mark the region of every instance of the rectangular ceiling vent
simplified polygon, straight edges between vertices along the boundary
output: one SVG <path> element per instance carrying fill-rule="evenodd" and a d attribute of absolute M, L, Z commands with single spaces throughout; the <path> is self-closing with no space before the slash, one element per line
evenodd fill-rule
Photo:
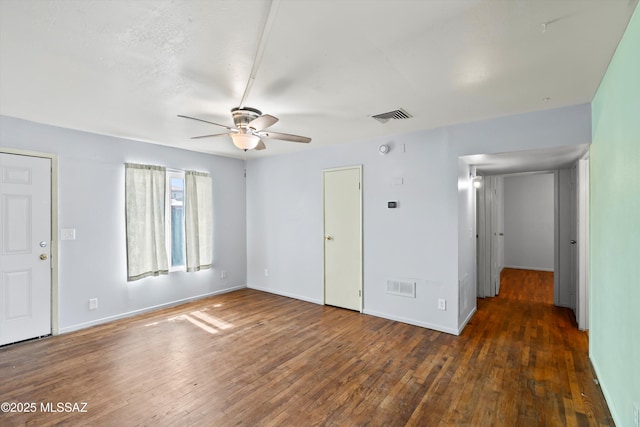
<path fill-rule="evenodd" d="M 396 295 L 408 297 L 415 298 L 416 294 L 416 282 L 404 280 L 395 280 L 387 280 L 387 286 L 386 293 Z"/>
<path fill-rule="evenodd" d="M 382 123 L 385 123 L 390 120 L 399 120 L 408 119 L 414 117 L 401 108 L 401 109 L 394 110 L 389 112 L 378 114 L 371 117 Z"/>

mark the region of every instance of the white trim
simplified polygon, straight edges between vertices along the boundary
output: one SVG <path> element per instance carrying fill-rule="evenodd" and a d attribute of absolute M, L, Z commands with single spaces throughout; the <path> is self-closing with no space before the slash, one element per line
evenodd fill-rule
<path fill-rule="evenodd" d="M 560 211 L 559 207 L 560 201 L 559 197 L 560 189 L 560 177 L 559 170 L 554 170 L 554 195 L 553 193 L 554 200 L 554 278 L 554 305 L 559 306 L 560 300 L 560 240 L 559 233 Z"/>
<path fill-rule="evenodd" d="M 58 261 L 59 259 L 58 252 L 58 156 L 54 153 L 48 153 L 17 149 L 4 147 L 0 147 L 0 152 L 10 154 L 50 159 L 51 163 L 51 187 L 50 191 L 51 201 L 51 211 L 50 215 L 51 223 L 51 241 L 50 245 L 51 255 L 51 335 L 59 335 L 59 319 L 58 302 L 59 298 L 58 281 L 58 272 L 59 268 Z"/>
<path fill-rule="evenodd" d="M 589 328 L 589 248 L 590 243 L 589 224 L 589 170 L 590 166 L 589 159 L 589 151 L 578 162 L 578 216 L 577 220 L 578 224 L 578 262 L 577 295 L 578 301 L 576 301 L 577 313 L 577 321 L 580 330 L 588 330 Z"/>
<path fill-rule="evenodd" d="M 295 299 L 303 301 L 320 305 L 324 305 L 324 301 L 322 300 L 309 298 L 304 296 L 287 292 L 275 290 L 270 288 L 263 287 L 250 285 L 247 285 L 246 288 L 273 294 L 281 296 Z"/>
<path fill-rule="evenodd" d="M 473 316 L 477 311 L 477 307 L 474 307 L 472 310 L 462 323 L 458 328 L 458 333 L 455 335 L 460 335 L 466 326 Z"/>
<path fill-rule="evenodd" d="M 615 425 L 623 425 L 622 418 L 618 415 L 616 406 L 613 403 L 615 402 L 611 395 L 608 391 L 605 384 L 598 379 L 601 377 L 599 368 L 595 360 L 591 356 L 590 358 L 591 364 L 593 368 L 594 373 L 604 397 L 608 408 L 611 414 Z"/>
<path fill-rule="evenodd" d="M 439 325 L 427 322 L 422 322 L 411 319 L 370 310 L 364 310 L 363 313 L 369 315 L 377 317 L 400 322 L 415 326 L 421 327 L 455 335 L 459 335 L 460 331 L 457 329 L 446 327 Z M 475 313 L 475 310 L 471 313 L 471 314 Z"/>
<path fill-rule="evenodd" d="M 91 321 L 60 328 L 60 333 L 67 333 L 110 322 L 161 309 L 179 305 L 217 295 L 227 293 L 246 288 L 245 284 L 239 286 L 233 287 L 182 299 L 169 302 L 153 306 L 116 315 L 105 317 Z"/>

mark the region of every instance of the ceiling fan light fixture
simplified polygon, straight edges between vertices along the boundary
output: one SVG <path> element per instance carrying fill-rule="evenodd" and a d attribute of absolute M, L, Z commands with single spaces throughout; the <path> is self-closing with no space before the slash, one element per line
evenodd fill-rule
<path fill-rule="evenodd" d="M 257 136 L 249 133 L 235 133 L 230 135 L 235 146 L 240 149 L 247 150 L 253 149 L 257 146 L 261 139 Z"/>

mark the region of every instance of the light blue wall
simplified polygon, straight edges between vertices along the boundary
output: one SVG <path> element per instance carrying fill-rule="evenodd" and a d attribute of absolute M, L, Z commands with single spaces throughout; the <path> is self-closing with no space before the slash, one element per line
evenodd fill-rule
<path fill-rule="evenodd" d="M 554 271 L 554 173 L 532 174 L 504 177 L 504 237 L 505 267 L 550 271 Z"/>
<path fill-rule="evenodd" d="M 0 147 L 58 154 L 58 228 L 76 228 L 76 241 L 58 241 L 59 254 L 59 327 L 62 333 L 151 308 L 246 285 L 246 236 L 244 162 L 237 160 L 50 126 L 7 117 L 0 117 Z M 193 273 L 178 272 L 165 276 L 147 278 L 133 282 L 126 282 L 126 257 L 124 211 L 124 162 L 156 164 L 178 169 L 190 169 L 210 172 L 213 178 L 214 222 L 214 269 Z M 99 298 L 99 309 L 88 311 L 89 298 Z M 227 279 L 220 279 L 220 270 L 227 270 Z"/>
<path fill-rule="evenodd" d="M 459 182 L 467 172 L 459 163 L 459 156 L 482 153 L 494 153 L 590 143 L 590 108 L 587 104 L 532 113 L 373 140 L 313 149 L 313 142 L 308 151 L 247 161 L 247 208 L 248 286 L 315 302 L 322 302 L 323 288 L 322 169 L 363 164 L 364 312 L 452 333 L 458 333 L 467 313 L 475 309 L 475 291 L 460 292 L 459 280 L 475 274 L 475 244 L 465 244 L 464 236 L 469 234 L 468 220 L 459 218 L 459 208 L 465 216 L 473 207 L 468 206 L 464 191 L 459 192 Z M 387 278 L 413 278 L 418 282 L 416 299 L 385 294 Z M 376 148 L 383 143 L 392 145 L 389 155 L 380 155 Z M 437 298 L 446 298 L 449 307 L 445 312 L 437 310 Z M 398 200 L 399 208 L 391 211 L 385 207 L 388 200 Z M 270 272 L 265 278 L 264 269 Z"/>
<path fill-rule="evenodd" d="M 588 105 L 575 106 L 335 146 L 290 154 L 248 161 L 246 188 L 241 161 L 27 122 L 5 117 L 0 120 L 0 141 L 2 146 L 59 154 L 59 227 L 77 229 L 78 240 L 60 242 L 60 326 L 64 331 L 156 306 L 244 285 L 313 302 L 321 303 L 323 292 L 322 253 L 322 169 L 363 164 L 364 258 L 364 312 L 456 334 L 475 307 L 475 247 L 469 235 L 474 205 L 463 183 L 469 170 L 459 162 L 459 156 L 581 144 L 590 141 L 590 110 Z M 172 168 L 208 170 L 214 177 L 215 243 L 215 271 L 179 274 L 127 283 L 125 275 L 123 199 L 124 163 L 128 161 L 161 164 Z M 385 294 L 387 278 L 411 278 L 418 282 L 416 299 Z M 88 311 L 87 299 L 98 297 L 101 305 L 97 311 Z M 391 144 L 391 152 L 383 157 L 376 149 L 381 143 Z M 447 299 L 447 311 L 437 311 L 437 299 Z M 391 211 L 385 206 L 388 200 L 398 200 L 400 208 Z M 219 279 L 222 268 L 228 272 L 228 279 Z"/>
<path fill-rule="evenodd" d="M 633 404 L 640 410 L 640 147 L 640 10 L 637 6 L 635 11 L 592 103 L 593 119 L 593 143 L 590 154 L 590 259 L 591 263 L 590 310 L 590 355 L 615 422 L 619 426 L 633 426 Z"/>

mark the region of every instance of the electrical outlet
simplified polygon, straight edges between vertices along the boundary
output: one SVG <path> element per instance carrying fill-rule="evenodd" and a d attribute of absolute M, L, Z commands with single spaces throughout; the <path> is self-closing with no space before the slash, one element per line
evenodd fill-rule
<path fill-rule="evenodd" d="M 227 272 L 223 270 L 222 269 L 220 276 L 223 280 L 224 279 L 227 277 Z"/>
<path fill-rule="evenodd" d="M 264 276 L 267 277 L 268 277 L 269 273 L 268 274 L 268 269 L 264 269 Z"/>
<path fill-rule="evenodd" d="M 438 299 L 438 310 L 446 311 L 446 299 Z"/>
<path fill-rule="evenodd" d="M 96 310 L 98 307 L 98 299 L 96 298 L 91 298 L 93 299 L 89 299 L 89 310 Z"/>
<path fill-rule="evenodd" d="M 640 407 L 637 402 L 636 404 L 634 401 L 633 408 L 633 414 L 634 426 L 636 427 L 640 427 Z"/>

